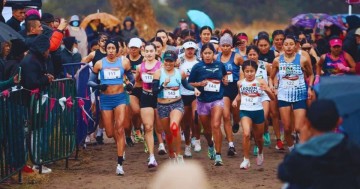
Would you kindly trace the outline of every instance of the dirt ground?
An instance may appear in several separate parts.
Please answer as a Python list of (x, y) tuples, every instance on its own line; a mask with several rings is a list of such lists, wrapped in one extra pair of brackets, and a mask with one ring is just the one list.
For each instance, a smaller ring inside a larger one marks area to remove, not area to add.
[[(24, 174), (23, 179), (23, 184), (16, 184), (16, 178), (11, 179), (0, 185), (0, 188), (34, 189), (43, 188), (59, 189), (68, 188), (100, 189), (123, 188), (130, 189), (134, 188), (139, 189), (146, 189), (148, 184), (160, 168), (163, 163), (168, 160), (167, 154), (163, 156), (155, 155), (160, 167), (153, 171), (149, 171), (147, 167), (147, 161), (148, 155), (144, 153), (144, 146), (141, 142), (132, 147), (126, 147), (126, 160), (124, 163), (125, 176), (116, 176), (115, 170), (117, 162), (116, 147), (112, 139), (105, 139), (105, 145), (94, 145), (80, 151), (79, 160), (69, 160), (69, 169), (65, 169), (65, 161), (60, 161), (47, 166), (53, 170), (51, 174)], [(282, 183), (277, 178), (277, 167), (286, 153), (275, 150), (274, 138), (270, 148), (265, 148), (264, 155), (265, 160), (263, 166), (257, 166), (255, 160), (255, 156), (250, 157), (251, 165), (250, 170), (240, 170), (239, 166), (242, 160), (241, 130), (235, 136), (235, 144), (238, 154), (234, 157), (227, 157), (227, 143), (224, 138), (222, 151), (224, 166), (216, 167), (212, 164), (215, 163), (207, 157), (207, 146), (204, 138), (201, 139), (202, 145), (202, 151), (199, 153), (194, 153), (191, 159), (200, 163), (205, 170), (210, 184), (213, 189), (221, 189), (225, 188), (234, 189), (245, 189), (254, 188), (259, 189), (268, 188), (281, 188)]]

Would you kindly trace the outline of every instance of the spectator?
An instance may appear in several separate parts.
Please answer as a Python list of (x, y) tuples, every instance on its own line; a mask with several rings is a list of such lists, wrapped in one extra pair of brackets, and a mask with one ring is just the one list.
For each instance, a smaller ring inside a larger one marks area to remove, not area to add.
[(173, 33), (176, 37), (176, 38), (181, 36), (182, 31), (186, 29), (188, 29), (188, 25), (185, 19), (184, 20), (183, 18), (179, 20), (178, 25), (174, 30)]
[(91, 20), (90, 22), (85, 29), (85, 30), (87, 37), (88, 44), (89, 44), (94, 40), (98, 39), (99, 37), (99, 33), (104, 32), (103, 27), (100, 21), (100, 19), (93, 19), (95, 20)]
[(9, 56), (8, 55), (8, 60), (6, 61), (5, 68), (5, 77), (6, 79), (12, 77), (10, 76), (14, 76), (18, 71), (18, 68), (21, 61), (24, 58), (25, 54), (28, 50), (27, 46), (26, 46), (25, 42), (20, 39), (16, 39), (11, 41), (12, 44)]
[(75, 37), (67, 37), (63, 39), (63, 43), (65, 47), (65, 48), (61, 50), (61, 58), (62, 64), (69, 63), (77, 63), (81, 61), (81, 56), (79, 52), (78, 51), (77, 46), (77, 42)]
[(20, 25), (25, 19), (25, 7), (23, 5), (19, 4), (14, 4), (12, 7), (12, 17), (5, 23), (8, 25), (12, 28), (17, 32), (19, 32), (21, 29), (21, 25)]
[(5, 20), (2, 14), (2, 12), (6, 2), (6, 0), (0, 0), (0, 14), (1, 12), (0, 17), (0, 22), (5, 23)]
[(75, 15), (71, 16), (68, 29), (69, 33), (69, 35), (75, 37), (78, 42), (78, 47), (79, 52), (81, 55), (81, 57), (84, 57), (88, 55), (88, 44), (87, 35), (85, 31), (85, 30), (80, 27), (80, 20), (78, 15)]
[(355, 60), (357, 48), (355, 33), (355, 32), (360, 26), (360, 19), (359, 17), (355, 15), (350, 15), (352, 16), (347, 16), (346, 19), (348, 25), (347, 34), (344, 40), (343, 45), (343, 50), (350, 54)]
[(125, 41), (129, 41), (131, 38), (138, 37), (138, 31), (135, 27), (135, 25), (134, 20), (130, 17), (129, 16), (125, 18), (123, 24), (123, 30), (121, 30), (121, 36), (124, 42)]
[(49, 48), (51, 56), (51, 60), (53, 64), (54, 68), (54, 73), (55, 78), (59, 78), (63, 76), (62, 73), (63, 70), (61, 62), (61, 48), (60, 48), (63, 37), (63, 32), (64, 30), (67, 26), (66, 20), (62, 19), (60, 24), (58, 28), (55, 28), (55, 18), (52, 14), (48, 13), (44, 13), (42, 16), (41, 21), (44, 29), (42, 33), (50, 39), (50, 46)]
[(283, 162), (279, 165), (278, 172), (278, 176), (282, 181), (287, 182), (288, 188), (308, 188), (319, 189), (326, 188), (328, 189), (343, 188), (351, 189), (360, 188), (360, 147), (355, 144), (342, 134), (334, 133), (335, 128), (341, 124), (342, 120), (339, 116), (338, 111), (334, 102), (330, 100), (322, 100), (314, 101), (307, 112), (307, 122), (300, 133), (308, 140), (306, 142), (297, 146), (290, 154), (286, 156)]
[(52, 64), (48, 61), (49, 53), (50, 42), (48, 37), (44, 35), (39, 35), (34, 39), (33, 43), (30, 48), (29, 52), (20, 63), (21, 69), (22, 67), (21, 83), (24, 88), (32, 90), (38, 88), (42, 88), (48, 85), (54, 79), (53, 74), (53, 69)]

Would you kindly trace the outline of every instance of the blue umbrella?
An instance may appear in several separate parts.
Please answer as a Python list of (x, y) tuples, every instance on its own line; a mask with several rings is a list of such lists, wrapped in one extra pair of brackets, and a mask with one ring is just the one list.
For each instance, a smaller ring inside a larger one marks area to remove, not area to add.
[(199, 27), (208, 26), (213, 29), (214, 29), (214, 24), (210, 17), (208, 15), (201, 11), (197, 10), (189, 10), (187, 13), (187, 15), (193, 23), (197, 25)]
[(339, 112), (343, 119), (342, 129), (349, 137), (351, 139), (360, 144), (360, 99), (359, 101), (360, 93), (360, 76), (339, 76), (335, 77), (323, 77), (321, 78), (319, 95), (319, 99), (329, 99), (333, 100), (336, 104)]

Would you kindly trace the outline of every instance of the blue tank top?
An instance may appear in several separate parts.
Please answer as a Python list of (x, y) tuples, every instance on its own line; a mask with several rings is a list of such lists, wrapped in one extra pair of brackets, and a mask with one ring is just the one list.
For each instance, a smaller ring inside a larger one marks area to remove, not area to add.
[[(228, 61), (229, 62), (224, 63), (222, 62), (224, 65), (227, 72), (228, 78), (230, 83), (231, 82), (237, 82), (239, 79), (240, 66), (239, 66), (234, 63), (235, 55), (237, 53), (233, 52), (232, 51), (231, 56)], [(217, 61), (221, 62), (221, 59), (222, 53), (219, 53), (217, 57)], [(231, 77), (230, 75), (231, 73), (232, 75)], [(231, 78), (232, 77), (232, 80)]]
[[(169, 75), (165, 72), (164, 68), (161, 68), (160, 82), (159, 82), (161, 86), (165, 82), (166, 78), (170, 78), (170, 81), (164, 89), (159, 92), (158, 97), (159, 98), (177, 98), (181, 96), (180, 93), (180, 88), (182, 76), (179, 70), (175, 68), (174, 71), (173, 75)], [(175, 88), (173, 89), (167, 89), (169, 88)]]
[(280, 100), (288, 102), (295, 102), (308, 99), (307, 98), (307, 87), (305, 83), (304, 74), (301, 68), (300, 60), (301, 56), (300, 54), (296, 53), (296, 56), (293, 62), (286, 62), (282, 53), (279, 58), (279, 77), (278, 100)]
[(242, 55), (239, 49), (240, 48), (235, 48), (234, 52), (240, 54), (242, 57), (244, 61), (248, 59), (246, 54), (244, 55)]
[(102, 68), (100, 71), (100, 82), (101, 84), (114, 85), (121, 85), (123, 84), (123, 80), (124, 70), (122, 66), (122, 61), (119, 57), (114, 63), (110, 63), (107, 59), (106, 57), (100, 60), (102, 60)]

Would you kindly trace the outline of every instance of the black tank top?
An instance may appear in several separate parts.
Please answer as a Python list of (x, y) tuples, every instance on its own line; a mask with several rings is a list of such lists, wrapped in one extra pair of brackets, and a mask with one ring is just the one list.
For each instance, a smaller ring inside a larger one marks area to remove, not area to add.
[(143, 62), (143, 58), (144, 58), (141, 54), (140, 57), (138, 60), (134, 61), (131, 60), (129, 55), (125, 56), (129, 59), (131, 66), (131, 70), (134, 74), (136, 72), (136, 68), (138, 64), (139, 65)]
[(96, 62), (100, 60), (105, 57), (106, 57), (107, 54), (106, 53), (102, 53), (99, 49), (95, 51), (95, 55), (93, 59), (93, 66), (95, 66)]
[(275, 58), (275, 52), (273, 50), (269, 50), (268, 53), (264, 54), (261, 54), (260, 52), (259, 59), (260, 60), (270, 63), (274, 63), (273, 62)]

